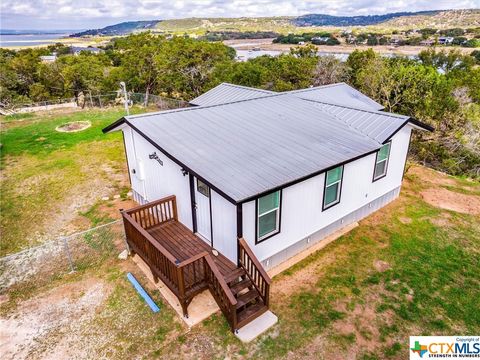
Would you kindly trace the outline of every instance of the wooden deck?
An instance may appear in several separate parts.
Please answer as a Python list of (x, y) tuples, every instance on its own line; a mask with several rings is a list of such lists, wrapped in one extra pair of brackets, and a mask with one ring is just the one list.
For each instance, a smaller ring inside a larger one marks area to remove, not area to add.
[(185, 226), (181, 223), (175, 220), (171, 220), (155, 226), (148, 229), (147, 232), (167, 250), (180, 262), (187, 260), (205, 251), (211, 255), (221, 274), (226, 277), (233, 271), (237, 269), (236, 265), (222, 254), (218, 252), (218, 256), (213, 255), (211, 246), (193, 233)]
[(233, 332), (250, 322), (269, 309), (269, 292), (271, 280), (243, 238), (237, 239), (238, 258), (236, 264), (220, 253), (214, 255), (211, 246), (178, 221), (177, 207), (175, 196), (170, 196), (122, 212), (126, 238), (131, 254), (138, 254), (150, 268), (155, 281), (161, 280), (179, 299), (184, 316), (188, 316), (188, 306), (194, 297), (202, 291), (209, 290), (228, 322)]

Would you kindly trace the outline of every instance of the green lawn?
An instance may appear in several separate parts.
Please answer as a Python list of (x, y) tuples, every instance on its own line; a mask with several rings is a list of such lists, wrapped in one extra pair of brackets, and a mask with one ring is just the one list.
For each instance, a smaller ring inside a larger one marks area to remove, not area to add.
[[(2, 176), (1, 181), (0, 226), (2, 230), (2, 240), (0, 248), (0, 256), (17, 251), (37, 243), (77, 230), (90, 227), (88, 223), (82, 223), (77, 217), (81, 211), (87, 211), (103, 196), (113, 192), (120, 192), (127, 185), (126, 180), (121, 178), (127, 176), (121, 133), (103, 134), (101, 129), (124, 115), (123, 109), (116, 108), (108, 110), (89, 110), (74, 112), (70, 114), (32, 114), (10, 117), (4, 117), (1, 135), (1, 164)], [(74, 133), (63, 133), (55, 131), (56, 126), (69, 122), (89, 120), (93, 125), (86, 130)], [(139, 112), (140, 108), (132, 111)]]
[[(480, 218), (475, 215), (462, 214), (432, 206), (422, 200), (421, 192), (431, 188), (454, 192), (464, 196), (480, 196), (480, 184), (463, 179), (450, 178), (443, 183), (433, 182), (433, 176), (448, 179), (425, 169), (420, 173), (409, 171), (405, 177), (401, 198), (364, 220), (351, 232), (274, 278), (271, 297), (272, 309), (279, 317), (279, 323), (270, 331), (250, 344), (243, 344), (229, 332), (227, 323), (221, 315), (215, 315), (189, 331), (131, 261), (123, 262), (113, 257), (95, 265), (82, 267), (75, 273), (55, 277), (49, 282), (33, 282), (12, 287), (0, 307), (1, 317), (13, 316), (28, 299), (40, 299), (51, 292), (86, 282), (101, 283), (105, 288), (106, 299), (99, 308), (92, 310), (92, 317), (62, 327), (38, 337), (35, 355), (46, 355), (66, 334), (74, 332), (76, 341), (69, 346), (71, 351), (88, 351), (89, 357), (126, 358), (183, 358), (222, 359), (226, 357), (247, 359), (312, 358), (405, 359), (408, 355), (408, 336), (413, 335), (478, 335), (480, 331), (479, 301), (480, 297)], [(2, 131), (1, 227), (2, 231), (1, 256), (42, 241), (82, 219), (87, 227), (110, 219), (101, 210), (97, 199), (105, 194), (124, 194), (127, 180), (121, 134), (102, 134), (100, 129), (123, 115), (123, 110), (75, 112), (69, 115), (47, 115), (10, 119)], [(161, 306), (161, 311), (153, 315), (125, 278), (126, 271), (133, 272)], [(92, 127), (80, 133), (66, 134), (53, 131), (60, 124), (78, 120), (90, 120)]]
[[(314, 358), (403, 359), (408, 357), (408, 336), (413, 335), (474, 335), (480, 332), (479, 298), (480, 294), (480, 219), (476, 216), (443, 210), (429, 205), (421, 200), (420, 193), (426, 188), (442, 186), (428, 183), (428, 179), (407, 174), (400, 199), (361, 222), (357, 228), (274, 278), (271, 297), (272, 311), (278, 315), (279, 323), (271, 330), (250, 344), (243, 344), (229, 332), (228, 325), (221, 314), (213, 316), (189, 331), (160, 297), (133, 263), (110, 260), (99, 267), (85, 269), (73, 275), (66, 275), (45, 286), (50, 289), (65, 283), (95, 277), (104, 282), (112, 289), (105, 303), (92, 320), (84, 323), (79, 334), (79, 342), (95, 355), (119, 359), (127, 357), (178, 359), (188, 358), (223, 359), (227, 356), (242, 359)], [(126, 271), (133, 271), (161, 306), (161, 311), (154, 315), (133, 290), (125, 278)], [(9, 303), (3, 306), (11, 311), (23, 301), (45, 291), (42, 287), (26, 286), (13, 292)], [(476, 194), (479, 184), (457, 180), (457, 184), (449, 187), (465, 190), (468, 185)], [(107, 340), (101, 334), (111, 335)]]

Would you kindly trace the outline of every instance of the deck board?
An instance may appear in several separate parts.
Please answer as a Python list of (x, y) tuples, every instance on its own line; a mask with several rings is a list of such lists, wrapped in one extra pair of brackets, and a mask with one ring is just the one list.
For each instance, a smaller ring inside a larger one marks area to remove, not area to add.
[(150, 234), (155, 239), (167, 250), (181, 262), (190, 258), (204, 251), (209, 252), (218, 267), (221, 274), (225, 276), (237, 268), (236, 265), (222, 254), (215, 256), (212, 253), (212, 247), (196, 235), (185, 226), (179, 222), (174, 220), (171, 220), (160, 225), (150, 228), (147, 230)]

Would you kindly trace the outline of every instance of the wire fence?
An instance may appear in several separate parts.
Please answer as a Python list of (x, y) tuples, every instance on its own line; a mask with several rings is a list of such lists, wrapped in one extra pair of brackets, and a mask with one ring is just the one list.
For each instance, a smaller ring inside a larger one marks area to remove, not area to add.
[(15, 285), (27, 282), (35, 281), (35, 283), (48, 282), (57, 277), (67, 273), (96, 266), (100, 264), (107, 259), (115, 257), (121, 252), (127, 248), (122, 220), (115, 221), (45, 243), (39, 246), (33, 247), (17, 253), (0, 258), (0, 294)]
[[(0, 109), (4, 115), (19, 114), (40, 111), (44, 111), (69, 108), (83, 109), (100, 108), (107, 108), (120, 105), (124, 106), (125, 101), (122, 94), (119, 91), (102, 94), (93, 94), (89, 91), (85, 92), (81, 92), (78, 96), (69, 98), (50, 100), (32, 103), (24, 103), (7, 106)], [(133, 105), (153, 108), (157, 110), (163, 110), (172, 109), (189, 106), (188, 102), (182, 100), (164, 97), (156, 95), (141, 93), (128, 93), (128, 102), (129, 106)]]

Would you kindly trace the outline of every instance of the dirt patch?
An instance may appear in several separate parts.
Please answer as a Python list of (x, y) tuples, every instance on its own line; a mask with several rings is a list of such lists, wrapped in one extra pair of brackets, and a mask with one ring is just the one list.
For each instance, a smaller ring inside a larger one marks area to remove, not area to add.
[(446, 174), (426, 167), (420, 166), (411, 166), (407, 173), (417, 176), (422, 179), (422, 181), (428, 182), (435, 185), (446, 186), (454, 186), (458, 185), (457, 181), (453, 178)]
[(34, 353), (39, 350), (46, 339), (53, 336), (57, 338), (55, 342), (59, 342), (65, 337), (75, 337), (76, 333), (71, 328), (83, 323), (94, 317), (97, 309), (104, 302), (111, 290), (107, 284), (96, 278), (91, 278), (56, 288), (41, 296), (25, 301), (16, 311), (5, 318), (0, 318), (0, 327), (2, 331), (2, 336), (0, 342), (0, 351), (3, 355), (2, 359), (23, 359), (35, 357)]
[(121, 218), (120, 212), (120, 208), (125, 210), (138, 206), (138, 205), (134, 200), (130, 199), (123, 200), (119, 199), (117, 199), (112, 202), (110, 202), (106, 204), (102, 204), (99, 208), (99, 212), (100, 212), (113, 219), (117, 219)]
[(408, 217), (399, 217), (399, 221), (404, 224), (410, 224), (412, 223), (412, 219)]
[(445, 213), (440, 214), (440, 216), (438, 217), (428, 218), (429, 221), (433, 224), (440, 227), (447, 227), (452, 225), (451, 219), (452, 217), (450, 214), (445, 212)]
[(390, 269), (391, 268), (390, 264), (384, 261), (378, 260), (377, 259), (374, 263), (374, 266), (376, 270), (380, 272), (384, 272)]
[(435, 207), (453, 211), (468, 214), (476, 215), (480, 214), (480, 196), (462, 194), (457, 192), (455, 192), (442, 188), (429, 189), (425, 190), (420, 193), (422, 197), (426, 202)]
[(314, 285), (321, 277), (324, 269), (339, 259), (332, 252), (321, 249), (322, 254), (321, 257), (317, 259), (313, 262), (295, 271), (293, 275), (287, 275), (280, 278), (272, 284), (272, 296), (287, 296), (298, 291), (303, 287), (308, 287)]
[(86, 129), (90, 127), (92, 122), (88, 121), (77, 121), (75, 122), (70, 122), (56, 127), (55, 130), (59, 132), (78, 132)]

